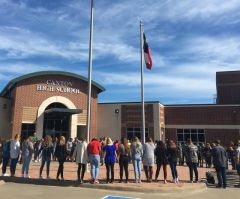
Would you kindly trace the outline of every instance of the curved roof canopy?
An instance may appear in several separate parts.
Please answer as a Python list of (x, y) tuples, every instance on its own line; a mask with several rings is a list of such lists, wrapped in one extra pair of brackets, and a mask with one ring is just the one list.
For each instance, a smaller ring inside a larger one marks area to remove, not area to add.
[[(40, 76), (55, 75), (59, 75), (71, 77), (87, 82), (88, 82), (88, 79), (86, 77), (76, 74), (70, 72), (60, 71), (39, 71), (41, 72), (36, 72), (27, 74), (16, 78), (11, 80), (5, 87), (0, 94), (0, 96), (3, 96), (15, 86), (16, 86), (17, 83), (23, 80), (31, 78)], [(92, 81), (92, 85), (93, 85), (98, 88), (98, 93), (105, 91), (105, 88), (99, 84), (94, 81)]]

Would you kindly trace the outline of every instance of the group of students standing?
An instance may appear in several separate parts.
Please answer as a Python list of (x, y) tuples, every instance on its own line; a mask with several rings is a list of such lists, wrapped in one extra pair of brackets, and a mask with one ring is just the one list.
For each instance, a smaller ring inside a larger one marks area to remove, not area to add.
[[(83, 182), (88, 162), (90, 165), (91, 183), (99, 183), (98, 177), (102, 156), (106, 167), (106, 183), (113, 183), (115, 179), (114, 176), (114, 167), (116, 162), (118, 162), (120, 171), (119, 174), (120, 177), (119, 182), (129, 183), (129, 174), (128, 165), (132, 162), (134, 169), (134, 179), (136, 183), (141, 183), (142, 177), (142, 164), (147, 182), (157, 181), (158, 179), (161, 168), (163, 169), (164, 183), (167, 183), (167, 165), (169, 164), (171, 171), (173, 183), (178, 183), (179, 180), (177, 168), (177, 164), (179, 157), (179, 149), (175, 142), (171, 140), (166, 143), (162, 141), (158, 141), (155, 143), (149, 138), (146, 139), (146, 143), (142, 144), (136, 136), (130, 144), (126, 138), (122, 138), (120, 143), (113, 142), (110, 137), (108, 137), (101, 141), (94, 137), (88, 144), (83, 138), (75, 143), (75, 146), (70, 158), (78, 164), (77, 175), (77, 181), (81, 184)], [(10, 168), (11, 176), (15, 176), (16, 167), (21, 152), (22, 166), (22, 177), (29, 178), (29, 167), (34, 151), (34, 144), (32, 136), (22, 141), (20, 148), (20, 136), (17, 134), (14, 139), (4, 144), (4, 149), (2, 153), (2, 174), (6, 175), (6, 168), (10, 159)], [(42, 179), (42, 175), (43, 169), (46, 163), (46, 178), (50, 178), (50, 164), (53, 156), (55, 157), (59, 163), (56, 179), (59, 180), (64, 180), (64, 163), (69, 157), (69, 153), (65, 137), (61, 136), (55, 146), (52, 141), (52, 137), (47, 135), (41, 144), (39, 151), (41, 154), (41, 162), (39, 174), (39, 178)], [(211, 155), (215, 169), (216, 169), (219, 182), (218, 186), (226, 188), (226, 169), (227, 155), (225, 149), (220, 146), (220, 141), (216, 141), (216, 146), (211, 149)], [(199, 162), (198, 153), (198, 147), (189, 139), (187, 142), (185, 149), (185, 156), (187, 165), (189, 169), (190, 182), (198, 182), (199, 178), (198, 173), (198, 166)], [(240, 169), (240, 152), (239, 152), (237, 161)], [(157, 165), (155, 175), (153, 176), (154, 163)], [(125, 172), (125, 179), (123, 179), (123, 175)], [(193, 179), (193, 174), (195, 174), (195, 179)]]

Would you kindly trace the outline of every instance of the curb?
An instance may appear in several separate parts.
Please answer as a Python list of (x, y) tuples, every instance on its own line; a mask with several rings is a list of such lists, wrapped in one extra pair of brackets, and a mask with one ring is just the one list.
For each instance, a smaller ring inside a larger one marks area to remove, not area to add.
[(193, 184), (185, 186), (186, 183), (182, 183), (176, 186), (172, 187), (168, 187), (164, 186), (161, 184), (159, 184), (159, 187), (150, 188), (144, 187), (145, 186), (143, 184), (139, 185), (124, 186), (119, 185), (121, 184), (94, 184), (94, 185), (89, 183), (79, 184), (74, 181), (67, 180), (62, 182), (51, 179), (50, 180), (42, 179), (28, 179), (20, 178), (14, 177), (16, 178), (6, 177), (0, 177), (0, 182), (8, 182), (25, 184), (40, 185), (54, 186), (67, 187), (77, 187), (81, 188), (98, 189), (106, 190), (123, 191), (133, 192), (150, 193), (171, 193), (175, 192), (192, 191), (202, 191), (207, 189), (207, 187), (205, 183), (201, 183)]

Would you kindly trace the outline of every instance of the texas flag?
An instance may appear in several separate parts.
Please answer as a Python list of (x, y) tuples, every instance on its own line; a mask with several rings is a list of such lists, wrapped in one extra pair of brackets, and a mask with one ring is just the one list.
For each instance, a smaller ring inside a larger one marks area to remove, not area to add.
[(144, 56), (147, 69), (151, 70), (152, 66), (152, 59), (150, 49), (146, 40), (145, 33), (143, 33), (144, 45), (143, 43)]

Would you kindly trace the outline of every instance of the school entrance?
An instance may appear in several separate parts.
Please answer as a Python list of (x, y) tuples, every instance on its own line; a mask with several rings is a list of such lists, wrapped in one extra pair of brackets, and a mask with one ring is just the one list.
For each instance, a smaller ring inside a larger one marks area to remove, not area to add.
[(50, 135), (53, 137), (58, 137), (63, 136), (67, 139), (71, 137), (70, 135), (71, 129), (71, 117), (73, 114), (77, 114), (82, 112), (82, 110), (80, 109), (68, 109), (64, 104), (60, 103), (52, 103), (45, 109), (44, 114), (43, 133), (43, 137), (47, 136), (45, 135)]

